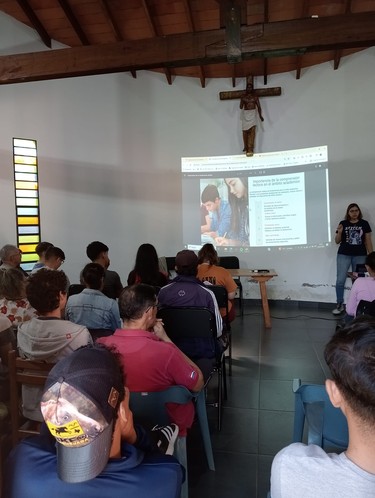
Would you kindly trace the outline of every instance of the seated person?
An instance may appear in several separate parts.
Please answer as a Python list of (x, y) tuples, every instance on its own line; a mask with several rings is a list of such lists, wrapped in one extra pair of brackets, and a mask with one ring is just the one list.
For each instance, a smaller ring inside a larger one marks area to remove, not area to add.
[[(42, 268), (30, 276), (26, 289), (26, 294), (31, 305), (37, 310), (38, 316), (20, 325), (18, 329), (17, 340), (20, 357), (52, 363), (56, 363), (60, 359), (70, 354), (75, 350), (92, 342), (90, 334), (86, 327), (61, 319), (68, 298), (66, 293), (67, 279), (64, 272)], [(37, 386), (23, 386), (22, 396), (23, 400), (23, 413), (26, 418), (37, 421), (43, 421), (39, 406), (41, 393), (41, 388)]]
[[(129, 406), (129, 392), (125, 385), (125, 379), (116, 354), (96, 346), (79, 349), (60, 361), (51, 371), (47, 379), (41, 404), (42, 414), (50, 432), (45, 428), (45, 434), (24, 439), (13, 449), (6, 463), (6, 479), (3, 495), (8, 498), (39, 498), (43, 496), (90, 498), (134, 498), (155, 496), (155, 489), (158, 496), (165, 498), (178, 498), (180, 494), (183, 471), (180, 465), (174, 457), (160, 452), (152, 442), (148, 434), (140, 427), (133, 425), (133, 418)], [(173, 451), (173, 441), (178, 433), (175, 429), (169, 442), (169, 452)]]
[[(138, 392), (145, 391), (161, 391), (173, 385), (181, 385), (195, 392), (200, 391), (203, 386), (203, 377), (199, 368), (175, 346), (167, 335), (160, 320), (156, 319), (157, 307), (157, 300), (154, 287), (144, 284), (139, 284), (124, 288), (119, 299), (120, 314), (125, 328), (116, 330), (113, 336), (99, 338), (98, 342), (115, 349), (120, 353), (124, 366), (129, 390)], [(172, 405), (168, 407), (171, 418), (180, 428), (180, 435), (186, 435), (186, 429), (191, 427), (194, 419), (194, 405), (190, 403), (185, 405)]]
[(101, 265), (105, 270), (104, 284), (103, 293), (108, 297), (114, 299), (118, 298), (123, 288), (119, 275), (114, 271), (108, 269), (110, 264), (110, 260), (108, 255), (109, 249), (105, 244), (99, 241), (94, 241), (87, 246), (86, 251), (87, 256), (93, 263), (97, 263)]
[(0, 312), (9, 318), (15, 328), (22, 323), (29, 320), (36, 315), (36, 311), (30, 304), (26, 296), (26, 280), (23, 274), (18, 269), (14, 268), (4, 269), (6, 268), (0, 268)]
[(366, 257), (365, 263), (367, 272), (369, 273), (369, 277), (358, 277), (354, 282), (351, 289), (346, 306), (346, 311), (347, 315), (345, 318), (346, 323), (350, 321), (355, 317), (358, 304), (362, 300), (371, 301), (375, 300), (375, 252), (371, 252)]
[(159, 259), (155, 247), (151, 244), (146, 243), (141, 245), (138, 249), (134, 269), (129, 274), (127, 281), (128, 285), (143, 283), (146, 284), (151, 285), (157, 288), (162, 287), (168, 283), (168, 279), (167, 275), (160, 271), (159, 264)]
[(44, 254), (44, 265), (42, 266), (39, 265), (36, 269), (34, 266), (32, 273), (36, 272), (42, 268), (47, 268), (50, 270), (58, 270), (65, 260), (65, 255), (63, 250), (59, 248), (52, 245), (47, 248)]
[[(220, 266), (219, 265), (219, 257), (213, 245), (208, 243), (202, 247), (198, 253), (198, 264), (199, 262), (197, 278), (203, 282), (203, 283), (222, 286), (227, 290), (228, 296), (228, 315), (229, 321), (233, 321), (235, 317), (235, 309), (233, 301), (235, 297), (237, 285), (228, 270)], [(222, 316), (225, 316), (226, 311), (223, 307), (220, 311)]]
[(5, 244), (0, 250), (0, 260), (1, 262), (0, 269), (10, 269), (14, 268), (19, 270), (24, 276), (24, 277), (28, 277), (28, 274), (20, 267), (22, 256), (22, 251), (16, 246), (9, 244)]
[(109, 298), (102, 293), (104, 282), (105, 269), (97, 263), (88, 263), (82, 271), (82, 278), (86, 288), (80, 293), (69, 297), (66, 305), (65, 316), (67, 319), (77, 324), (83, 325), (90, 329), (104, 329), (113, 331), (121, 327), (121, 323), (118, 305), (114, 299)]
[(0, 356), (1, 364), (7, 366), (8, 364), (8, 352), (16, 348), (16, 339), (12, 325), (12, 322), (4, 315), (0, 312)]
[(40, 242), (36, 245), (35, 250), (39, 257), (39, 259), (32, 269), (32, 271), (39, 269), (45, 266), (45, 253), (48, 248), (53, 246), (53, 244), (45, 241), (44, 242)]
[[(198, 259), (195, 253), (190, 250), (183, 250), (176, 254), (175, 262), (177, 277), (173, 279), (171, 283), (161, 289), (158, 295), (159, 305), (162, 307), (203, 307), (207, 308), (214, 314), (216, 319), (217, 337), (221, 337), (223, 326), (222, 319), (215, 296), (212, 291), (197, 278), (198, 264)], [(205, 339), (196, 338), (198, 339), (191, 339), (187, 342), (181, 341), (178, 345), (188, 356), (194, 359), (203, 358), (214, 358), (218, 352), (222, 351), (223, 348), (220, 340), (215, 345)]]
[(326, 346), (324, 356), (330, 370), (332, 379), (326, 379), (326, 387), (330, 400), (334, 406), (341, 409), (347, 419), (349, 434), (349, 445), (347, 450), (340, 454), (325, 452), (321, 447), (311, 444), (294, 443), (280, 451), (273, 461), (271, 473), (271, 498), (327, 498), (340, 497), (361, 498), (374, 496), (375, 484), (375, 433), (375, 320), (365, 320), (358, 318), (348, 326), (337, 331)]

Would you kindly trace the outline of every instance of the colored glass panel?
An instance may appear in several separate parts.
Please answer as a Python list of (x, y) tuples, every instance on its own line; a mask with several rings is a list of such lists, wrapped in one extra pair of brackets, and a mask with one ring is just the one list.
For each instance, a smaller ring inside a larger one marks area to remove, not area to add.
[(39, 205), (38, 170), (37, 169), (37, 145), (35, 140), (19, 139), (13, 138), (13, 155), (17, 217), (17, 242), (20, 249), (23, 253), (21, 265), (25, 271), (30, 271), (39, 258), (35, 251), (36, 244), (40, 241), (40, 229), (39, 225), (40, 221), (38, 205)]
[(36, 149), (29, 148), (15, 147), (14, 148), (14, 154), (18, 156), (23, 156), (36, 157)]
[(16, 205), (19, 206), (38, 206), (39, 202), (37, 198), (28, 198), (18, 197), (20, 198), (16, 198)]
[(17, 161), (15, 164), (15, 171), (18, 172), (27, 172), (36, 173), (37, 171), (36, 161), (33, 163), (27, 163), (24, 161)]
[(20, 216), (24, 215), (33, 216), (33, 215), (36, 216), (39, 214), (38, 209), (37, 207), (17, 207), (17, 215)]
[(18, 217), (17, 220), (18, 224), (21, 225), (35, 225), (39, 224), (39, 217)]
[(39, 260), (39, 259), (38, 255), (34, 252), (35, 253), (31, 253), (23, 254), (22, 257), (22, 262), (34, 262), (34, 263)]
[(16, 193), (17, 197), (38, 197), (38, 192), (36, 191), (32, 191), (17, 189)]
[(36, 141), (34, 140), (22, 139), (14, 138), (13, 143), (15, 147), (26, 147), (36, 149)]
[(22, 226), (18, 227), (18, 233), (21, 234), (39, 234), (39, 226)]
[(21, 263), (21, 267), (22, 267), (24, 271), (29, 272), (32, 270), (35, 264), (36, 260), (35, 261), (33, 260), (32, 262), (28, 263)]
[(26, 173), (15, 172), (15, 180), (18, 181), (37, 182), (38, 179), (36, 174), (34, 173)]
[(15, 181), (16, 189), (30, 189), (35, 190), (38, 188), (38, 184), (34, 182), (28, 181)]
[(22, 252), (23, 253), (35, 253), (35, 244), (21, 244), (20, 243), (19, 248)]
[(33, 245), (33, 251), (35, 248), (35, 244), (39, 243), (39, 239), (40, 239), (39, 235), (20, 235), (18, 241), (19, 239), (19, 243), (36, 243), (34, 244)]

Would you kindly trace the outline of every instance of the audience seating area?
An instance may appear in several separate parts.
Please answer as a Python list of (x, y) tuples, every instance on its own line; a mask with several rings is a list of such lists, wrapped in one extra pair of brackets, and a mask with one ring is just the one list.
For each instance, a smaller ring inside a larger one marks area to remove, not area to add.
[[(247, 305), (233, 323), (229, 325), (232, 335), (232, 343), (228, 360), (233, 374), (226, 379), (224, 354), (215, 364), (218, 375), (213, 376), (203, 392), (196, 396), (186, 392), (181, 399), (196, 398), (197, 419), (188, 435), (187, 441), (177, 444), (177, 453), (182, 460), (188, 462), (189, 472), (188, 487), (184, 487), (184, 496), (192, 498), (222, 498), (234, 495), (239, 498), (251, 496), (257, 498), (268, 496), (271, 461), (277, 451), (294, 440), (310, 436), (312, 423), (310, 398), (305, 398), (310, 390), (318, 394), (318, 404), (313, 397), (314, 407), (327, 408), (323, 386), (327, 371), (322, 354), (325, 344), (335, 329), (336, 321), (332, 318), (330, 310), (307, 309), (302, 314), (300, 310), (277, 308), (273, 310), (272, 329), (264, 330), (261, 309)], [(20, 415), (20, 387), (22, 383), (42, 384), (51, 365), (17, 358), (16, 351), (9, 353), (9, 371), (11, 398), (9, 408), (11, 413), (12, 427), (7, 438), (1, 439), (1, 458), (9, 446), (28, 434), (37, 432), (38, 427), (23, 427), (24, 420)], [(178, 321), (180, 331), (186, 328), (197, 330), (197, 325), (205, 322), (201, 319), (182, 317), (170, 319)], [(322, 443), (345, 445), (345, 427), (340, 421), (341, 439), (328, 437), (323, 427)], [(133, 393), (132, 405), (137, 417), (144, 409), (145, 393)], [(163, 395), (147, 393), (149, 403), (154, 404), (156, 399), (163, 400)], [(296, 394), (291, 390), (291, 382), (297, 377), (302, 379), (302, 385), (295, 383)], [(216, 332), (212, 323), (205, 332), (214, 338)], [(169, 333), (170, 320), (166, 315), (161, 315)], [(152, 409), (153, 418), (157, 412)], [(304, 430), (304, 422), (309, 431)], [(214, 408), (209, 407), (212, 400)]]

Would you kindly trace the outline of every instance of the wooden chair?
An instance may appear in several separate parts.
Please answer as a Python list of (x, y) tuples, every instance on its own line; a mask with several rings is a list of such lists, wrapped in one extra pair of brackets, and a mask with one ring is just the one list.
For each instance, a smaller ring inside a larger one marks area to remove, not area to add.
[[(219, 262), (220, 266), (227, 269), (239, 269), (240, 265), (239, 260), (237, 256), (222, 256), (224, 257), (220, 257)], [(236, 283), (238, 287), (239, 293), (239, 301), (241, 317), (243, 314), (243, 289), (240, 277), (233, 278)]]
[(40, 386), (44, 386), (48, 374), (54, 364), (19, 358), (16, 351), (12, 350), (8, 354), (9, 384), (10, 382), (10, 404), (11, 426), (11, 432), (12, 446), (16, 445), (20, 439), (30, 435), (39, 434), (40, 423), (35, 421), (28, 420), (24, 418), (21, 412), (21, 389), (22, 385)]
[[(158, 317), (162, 319), (166, 332), (173, 342), (186, 354), (194, 361), (200, 357), (190, 355), (188, 351), (183, 349), (190, 339), (203, 339), (207, 341), (207, 345), (211, 341), (214, 356), (212, 359), (212, 372), (217, 372), (218, 376), (217, 398), (213, 405), (217, 408), (218, 414), (218, 429), (221, 431), (223, 398), (226, 399), (227, 395), (226, 376), (225, 356), (224, 352), (215, 353), (215, 346), (217, 339), (216, 323), (214, 314), (208, 308), (188, 307), (163, 308), (158, 311)], [(207, 385), (211, 376), (205, 381)]]
[(224, 328), (223, 332), (226, 332), (226, 337), (228, 341), (228, 353), (227, 357), (229, 361), (229, 375), (232, 376), (232, 348), (231, 325), (229, 320), (228, 297), (227, 289), (223, 286), (217, 285), (206, 286), (215, 294), (215, 296), (219, 308), (224, 308), (226, 314), (223, 318)]

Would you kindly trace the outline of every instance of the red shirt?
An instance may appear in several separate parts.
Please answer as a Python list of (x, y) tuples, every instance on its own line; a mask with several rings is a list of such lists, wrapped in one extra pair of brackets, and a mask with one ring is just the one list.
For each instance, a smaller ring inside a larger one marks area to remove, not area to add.
[[(187, 362), (180, 350), (172, 343), (163, 342), (153, 334), (144, 330), (122, 329), (117, 329), (112, 336), (103, 337), (96, 341), (107, 346), (114, 346), (121, 355), (126, 376), (126, 384), (130, 391), (140, 392), (145, 391), (158, 391), (163, 390), (173, 385), (182, 385), (191, 390), (196, 385), (198, 378), (198, 371)], [(168, 411), (172, 420), (180, 427), (180, 435), (186, 435), (186, 429), (192, 426), (194, 415), (194, 406), (192, 402), (186, 405), (168, 404)]]

